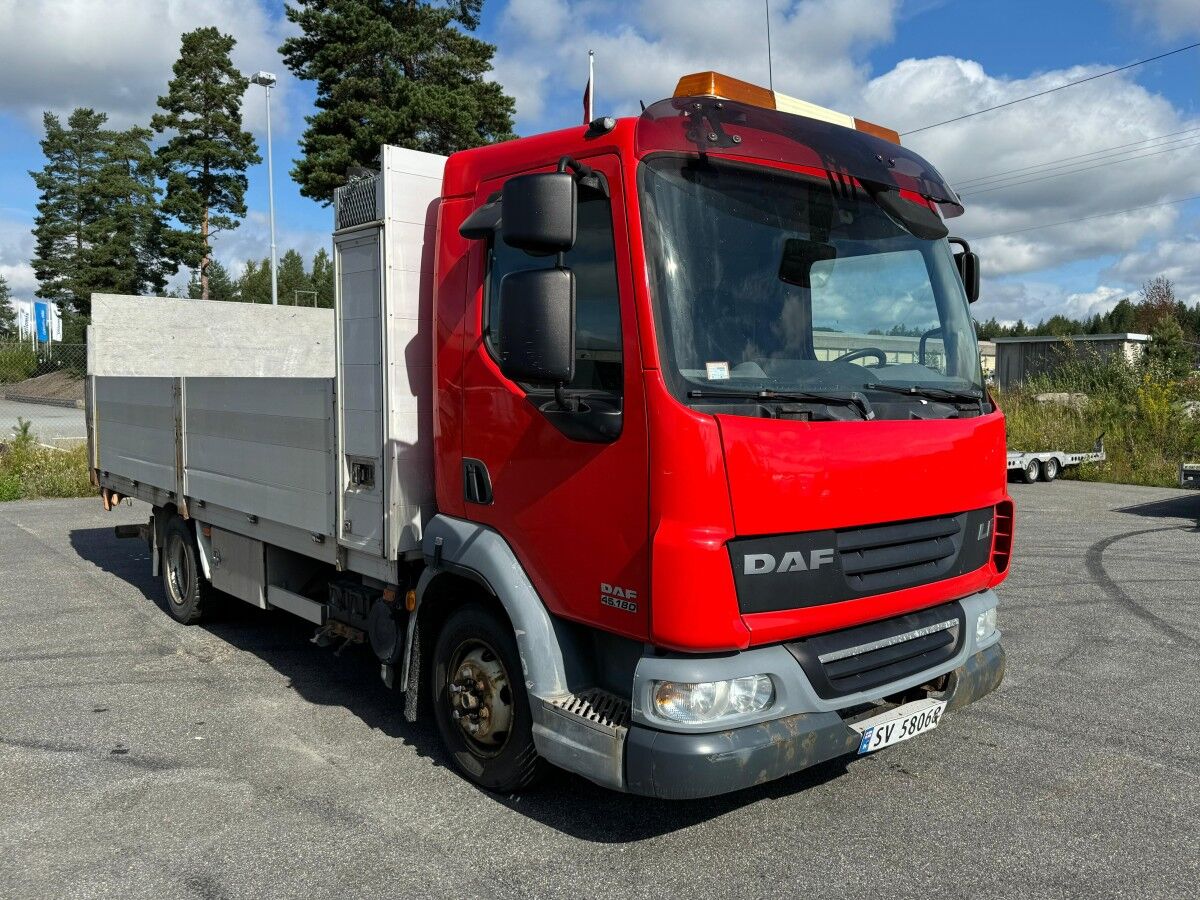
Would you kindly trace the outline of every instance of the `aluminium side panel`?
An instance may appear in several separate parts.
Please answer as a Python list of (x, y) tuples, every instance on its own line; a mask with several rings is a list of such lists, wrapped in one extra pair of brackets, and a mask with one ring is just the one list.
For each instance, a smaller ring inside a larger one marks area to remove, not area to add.
[(328, 378), (249, 378), (184, 378), (184, 452), (187, 496), (329, 538), (335, 534), (333, 380)]
[(388, 558), (395, 559), (420, 548), (424, 522), (435, 513), (432, 440), (433, 360), (433, 287), (435, 282), (436, 224), (446, 158), (441, 156), (388, 146), (382, 151), (385, 208), (384, 285), (385, 356), (387, 361), (385, 439), (387, 525), (385, 535)]
[(165, 377), (123, 377), (93, 376), (92, 437), (96, 468), (104, 472), (116, 473), (132, 481), (170, 491), (177, 490), (176, 400), (178, 379)]

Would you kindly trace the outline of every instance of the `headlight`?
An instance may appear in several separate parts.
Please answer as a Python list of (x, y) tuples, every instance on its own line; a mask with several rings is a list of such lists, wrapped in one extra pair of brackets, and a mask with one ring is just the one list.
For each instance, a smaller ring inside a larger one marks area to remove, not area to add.
[(701, 724), (743, 714), (761, 711), (774, 702), (774, 689), (772, 680), (767, 675), (755, 675), (720, 681), (699, 683), (655, 682), (654, 702), (657, 713), (666, 719), (685, 724)]
[(989, 636), (996, 630), (997, 624), (997, 607), (992, 607), (979, 615), (977, 621), (976, 636), (977, 642), (982, 641)]

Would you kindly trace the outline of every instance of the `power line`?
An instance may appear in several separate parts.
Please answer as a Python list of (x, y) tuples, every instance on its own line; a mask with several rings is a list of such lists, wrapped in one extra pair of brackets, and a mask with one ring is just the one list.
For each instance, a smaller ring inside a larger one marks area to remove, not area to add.
[(976, 190), (959, 193), (960, 197), (973, 196), (1080, 173), (1121, 163), (1200, 146), (1200, 141), (1194, 141), (1180, 146), (1168, 147), (1119, 159), (1115, 159), (1071, 169), (1067, 171), (1044, 174), (1013, 181), (986, 186)]
[(1108, 212), (1104, 213), (1037, 225), (1006, 232), (982, 236), (972, 239), (981, 240), (1009, 236), (1035, 230), (1079, 222), (1109, 217), (1129, 212), (1178, 204), (1194, 200), (1200, 200), (1200, 194), (1187, 197)]
[(1008, 107), (1024, 101), (1047, 95), (1064, 89), (1114, 74), (1199, 47), (1200, 41), (1162, 54), (1089, 76), (1029, 95), (925, 126), (900, 133), (902, 137), (959, 121), (992, 111)]
[[(950, 179), (951, 183), (959, 187), (1000, 179), (1005, 180), (1005, 176), (1030, 172), (1034, 170), (1046, 170), (1058, 168), (1057, 164), (1094, 156), (1102, 158), (1111, 152), (1124, 150), (1178, 135), (1185, 135), (1200, 131), (1200, 127), (1194, 127), (1116, 146), (1056, 159), (987, 175), (964, 179)], [(1166, 143), (1179, 143), (1178, 139)], [(1122, 153), (1115, 153), (1112, 155), (1125, 155)]]

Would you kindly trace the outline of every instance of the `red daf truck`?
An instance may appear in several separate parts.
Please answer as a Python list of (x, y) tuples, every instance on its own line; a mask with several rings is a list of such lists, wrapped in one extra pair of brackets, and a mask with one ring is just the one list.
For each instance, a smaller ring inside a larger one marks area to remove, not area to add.
[(978, 292), (978, 260), (943, 224), (963, 206), (933, 166), (899, 144), (896, 132), (710, 72), (682, 78), (675, 95), (641, 113), (441, 157), (384, 147), (378, 174), (340, 188), (335, 207), (336, 312), (275, 310), (247, 364), (229, 342), (201, 347), (230, 305), (143, 299), (140, 316), (159, 316), (156, 333), (179, 338), (162, 352), (135, 352), (120, 298), (96, 298), (88, 413), (94, 476), (107, 504), (133, 496), (154, 508), (144, 527), (172, 616), (191, 623), (210, 610), (213, 589), (312, 620), (321, 640), (368, 644), (411, 717), (433, 715), (448, 752), (466, 777), (494, 791), (521, 790), (549, 762), (617, 790), (674, 799), (709, 796), (778, 778), (831, 758), (873, 751), (937, 727), (944, 712), (975, 701), (998, 686), (1005, 671), (993, 590), (1007, 575), (1013, 537), (1003, 418), (984, 388), (969, 303)]

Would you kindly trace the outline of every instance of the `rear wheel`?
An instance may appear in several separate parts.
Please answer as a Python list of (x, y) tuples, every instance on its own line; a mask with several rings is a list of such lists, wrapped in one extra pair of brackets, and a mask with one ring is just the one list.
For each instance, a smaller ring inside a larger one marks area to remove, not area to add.
[(1043, 482), (1051, 482), (1055, 480), (1060, 473), (1060, 464), (1056, 458), (1051, 457), (1042, 464), (1041, 478)]
[(520, 660), (511, 626), (493, 611), (475, 602), (456, 609), (440, 629), (434, 646), (432, 679), (433, 705), (441, 740), (462, 773), (470, 780), (494, 792), (513, 792), (533, 784), (544, 765), (539, 759), (533, 742), (531, 713), (521, 674)]
[(1025, 484), (1032, 484), (1039, 480), (1041, 472), (1041, 463), (1035, 458), (1028, 462), (1022, 471), (1022, 479)]
[(212, 588), (204, 579), (199, 562), (198, 550), (192, 530), (182, 518), (174, 515), (165, 527), (161, 563), (161, 570), (168, 611), (173, 618), (184, 624), (193, 624), (202, 620)]

